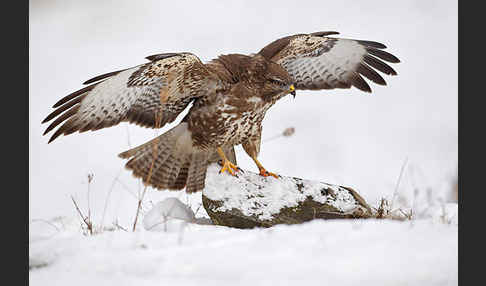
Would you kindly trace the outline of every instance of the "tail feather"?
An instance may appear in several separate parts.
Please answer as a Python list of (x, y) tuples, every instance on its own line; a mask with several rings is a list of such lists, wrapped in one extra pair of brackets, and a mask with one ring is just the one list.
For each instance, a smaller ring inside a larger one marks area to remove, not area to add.
[(157, 171), (155, 178), (159, 178), (160, 182), (167, 188), (174, 182), (177, 177), (179, 173), (181, 166), (189, 159), (191, 154), (185, 157), (183, 156), (177, 157), (173, 156), (169, 156), (168, 158), (161, 168)]
[(129, 159), (125, 166), (127, 169), (131, 170), (134, 176), (141, 178), (144, 184), (152, 186), (158, 189), (181, 190), (187, 185), (186, 192), (195, 192), (203, 189), (206, 171), (210, 152), (202, 151), (197, 149), (192, 146), (192, 140), (186, 123), (181, 123), (172, 129), (152, 140), (146, 143), (119, 154), (121, 158)]
[[(202, 164), (199, 171), (199, 175), (195, 174), (191, 178), (192, 184), (190, 184), (186, 190), (188, 192), (195, 192), (204, 188), (205, 177), (207, 168), (207, 166), (211, 163), (217, 162), (221, 159), (216, 151), (207, 159), (201, 158), (195, 158), (194, 162), (191, 157), (181, 168), (177, 177), (169, 187), (169, 189), (174, 190), (179, 190), (184, 188), (188, 180), (189, 172), (189, 167), (193, 164), (197, 164), (204, 160), (208, 161), (207, 164)], [(234, 147), (224, 148), (223, 150), (229, 160), (235, 164), (236, 164), (236, 157)], [(195, 172), (194, 168), (192, 171)]]
[(208, 164), (209, 154), (207, 153), (200, 153), (198, 154), (193, 154), (192, 158), (191, 163), (188, 170), (187, 181), (186, 192), (191, 193), (196, 192), (203, 189), (204, 187), (206, 172)]
[(186, 185), (187, 178), (188, 174), (188, 170), (190, 165), (190, 161), (187, 161), (180, 170), (178, 175), (177, 177), (169, 187), (170, 190), (178, 190), (183, 189)]
[(171, 171), (168, 176), (167, 183), (168, 187), (169, 187), (174, 183), (178, 176), (183, 165), (187, 162), (190, 157), (188, 157), (184, 160), (175, 160), (172, 168)]
[[(127, 169), (131, 170), (134, 176), (141, 178), (144, 184), (152, 186), (158, 189), (180, 190), (186, 187), (186, 192), (190, 193), (199, 191), (204, 188), (207, 166), (211, 163), (216, 162), (220, 159), (216, 151), (211, 152), (198, 150), (197, 148), (193, 147), (190, 132), (187, 128), (187, 123), (181, 123), (167, 132), (148, 142), (119, 154), (120, 158), (129, 159), (125, 166)], [(229, 160), (236, 164), (235, 152), (233, 147), (227, 147), (222, 149)]]
[(156, 141), (152, 140), (152, 145), (140, 146), (144, 148), (142, 148), (133, 152), (133, 157), (126, 163), (125, 168), (133, 170), (134, 176), (142, 178), (144, 183), (147, 184), (156, 178), (156, 174), (159, 168), (163, 165), (166, 160), (170, 155), (169, 150), (160, 147), (159, 144), (155, 145)]

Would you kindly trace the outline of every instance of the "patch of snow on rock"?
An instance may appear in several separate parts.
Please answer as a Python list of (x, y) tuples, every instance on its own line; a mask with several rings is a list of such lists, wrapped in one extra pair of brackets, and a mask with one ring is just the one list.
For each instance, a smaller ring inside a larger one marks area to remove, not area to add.
[(262, 220), (270, 220), (274, 214), (279, 213), (282, 208), (296, 206), (310, 196), (315, 201), (329, 204), (335, 207), (340, 211), (347, 212), (356, 208), (359, 204), (348, 190), (341, 187), (320, 182), (288, 177), (283, 176), (277, 179), (273, 177), (264, 177), (249, 171), (237, 171), (238, 178), (225, 173), (220, 175), (219, 171), (221, 167), (216, 164), (211, 164), (208, 168), (203, 195), (209, 199), (215, 201), (223, 201), (222, 205), (213, 211), (226, 211), (235, 208), (239, 210), (245, 215), (250, 216), (254, 215)]

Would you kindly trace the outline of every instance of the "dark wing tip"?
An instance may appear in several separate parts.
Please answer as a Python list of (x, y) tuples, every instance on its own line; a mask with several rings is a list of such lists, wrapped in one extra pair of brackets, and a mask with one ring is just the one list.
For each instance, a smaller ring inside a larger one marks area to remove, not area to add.
[(41, 121), (41, 124), (43, 124), (51, 120), (52, 118), (51, 119), (50, 115), (49, 115)]
[(372, 91), (369, 85), (368, 84), (358, 73), (354, 72), (351, 77), (350, 83), (357, 88), (365, 92), (371, 93)]
[(123, 69), (121, 70), (120, 70), (99, 75), (88, 80), (84, 82), (83, 81), (83, 86), (84, 85), (88, 84), (93, 83), (102, 79), (113, 76), (117, 74), (126, 70), (128, 69)]
[(60, 136), (63, 132), (58, 129), (50, 138), (48, 141), (48, 144), (55, 140), (56, 138)]
[(57, 135), (56, 137), (52, 136), (51, 137), (50, 139), (49, 139), (47, 144), (49, 144), (57, 138)]
[(321, 31), (319, 32), (315, 32), (310, 34), (310, 35), (315, 36), (319, 36), (321, 37), (331, 35), (336, 35), (340, 33), (336, 31)]
[(95, 83), (95, 84), (90, 85), (72, 93), (64, 97), (57, 102), (52, 106), (52, 108), (56, 108), (71, 100), (72, 99), (77, 97), (90, 91), (99, 83)]
[(389, 53), (382, 50), (374, 49), (376, 48), (371, 48), (367, 47), (366, 50), (368, 53), (373, 55), (379, 58), (388, 62), (395, 63), (399, 63), (400, 61), (397, 57)]
[(390, 75), (397, 75), (397, 72), (392, 68), (388, 65), (372, 55), (366, 54), (363, 59), (365, 63), (366, 63), (372, 67), (385, 74)]
[[(44, 136), (57, 126), (66, 120), (70, 118), (74, 115), (76, 114), (80, 107), (80, 105), (76, 105), (72, 107), (67, 111), (60, 116), (47, 127), (43, 134)], [(62, 127), (67, 127), (63, 125), (63, 126), (59, 129), (63, 129)]]
[(386, 82), (381, 75), (380, 75), (374, 70), (365, 63), (360, 63), (356, 71), (360, 74), (363, 75), (370, 80), (377, 84), (385, 86), (386, 84)]
[(87, 95), (85, 94), (80, 96), (79, 96), (71, 100), (59, 107), (48, 115), (41, 123), (43, 124), (51, 120), (55, 117), (62, 113), (73, 106), (81, 102), (83, 98)]
[(384, 44), (377, 42), (373, 41), (359, 40), (355, 40), (359, 43), (366, 47), (370, 47), (379, 49), (383, 49), (387, 48)]

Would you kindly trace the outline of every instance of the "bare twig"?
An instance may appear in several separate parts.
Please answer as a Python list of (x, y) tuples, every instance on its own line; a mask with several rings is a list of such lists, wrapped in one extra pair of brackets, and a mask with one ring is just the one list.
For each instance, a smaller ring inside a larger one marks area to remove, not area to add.
[(79, 208), (73, 196), (71, 196), (71, 198), (74, 204), (76, 209), (86, 225), (88, 230), (91, 235), (93, 234), (93, 229), (92, 222), (88, 220), (88, 218), (84, 216), (80, 209)]
[[(131, 190), (130, 189), (127, 185), (120, 180), (120, 178), (117, 178), (116, 180), (123, 188), (128, 193), (135, 199), (138, 201), (139, 198), (140, 197)], [(144, 207), (145, 208), (143, 201), (142, 203), (142, 207), (141, 211), (143, 215), (145, 211)], [(149, 201), (150, 203), (152, 202), (150, 201)]]
[[(143, 200), (149, 183), (151, 178), (153, 169), (156, 159), (158, 155), (158, 145), (159, 137), (156, 137), (156, 138), (153, 144), (153, 156), (151, 164), (148, 175), (147, 176), (147, 181), (146, 179), (147, 184), (145, 184), (141, 197), (139, 197), (136, 213), (133, 225), (132, 231), (135, 231), (139, 215), (142, 205)], [(162, 112), (156, 112), (155, 116), (156, 128), (160, 128), (161, 119), (160, 121)]]
[(115, 184), (123, 169), (124, 168), (121, 168), (117, 175), (112, 182), (112, 183), (109, 190), (107, 195), (105, 201), (102, 218), (101, 222), (101, 226), (102, 228), (104, 224), (104, 220), (108, 204), (110, 196), (114, 188)]
[(55, 224), (49, 221), (42, 219), (33, 219), (32, 218), (31, 223), (34, 222), (43, 222), (55, 228), (57, 232), (58, 231), (59, 232), (60, 230)]
[(123, 188), (124, 189), (133, 197), (136, 199), (138, 199), (137, 195), (133, 192), (132, 191), (129, 187), (118, 178), (116, 178), (116, 180)]
[(413, 209), (410, 209), (410, 211), (408, 213), (403, 211), (404, 210), (400, 209), (399, 210), (407, 219), (412, 220), (413, 216)]
[(380, 205), (377, 210), (376, 214), (376, 218), (384, 218), (388, 216), (389, 211), (389, 207), (388, 200), (387, 200), (384, 198), (383, 197), (380, 201)]
[(404, 163), (402, 165), (400, 173), (396, 184), (392, 199), (390, 206), (390, 209), (394, 208), (393, 207), (394, 202), (397, 195), (398, 194), (398, 190), (401, 179), (405, 169), (405, 167), (408, 161), (408, 157), (406, 157)]
[(116, 221), (112, 224), (114, 224), (114, 226), (126, 232), (128, 232), (128, 230), (120, 225), (119, 225), (117, 221)]
[(90, 173), (87, 175), (88, 181), (88, 187), (87, 196), (88, 214), (88, 220), (91, 221), (91, 217), (90, 200), (90, 186), (92, 181), (94, 177), (94, 174)]
[(196, 210), (194, 217), (195, 216), (196, 216), (200, 209), (202, 205), (202, 204), (201, 202)]

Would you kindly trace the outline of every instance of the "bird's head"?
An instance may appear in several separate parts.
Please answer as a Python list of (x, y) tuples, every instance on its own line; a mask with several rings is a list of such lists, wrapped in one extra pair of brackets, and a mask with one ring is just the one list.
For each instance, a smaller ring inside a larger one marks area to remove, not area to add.
[(277, 94), (283, 94), (285, 95), (290, 93), (295, 97), (296, 93), (294, 85), (293, 80), (285, 69), (283, 69), (280, 65), (270, 61), (267, 67), (267, 71), (265, 74), (266, 84), (267, 88), (271, 89)]
[(273, 97), (277, 96), (280, 98), (288, 94), (292, 94), (295, 98), (295, 88), (293, 84), (293, 80), (285, 69), (277, 63), (269, 60), (258, 54), (253, 56), (251, 63), (248, 70), (251, 78), (260, 84), (260, 92), (266, 96)]

